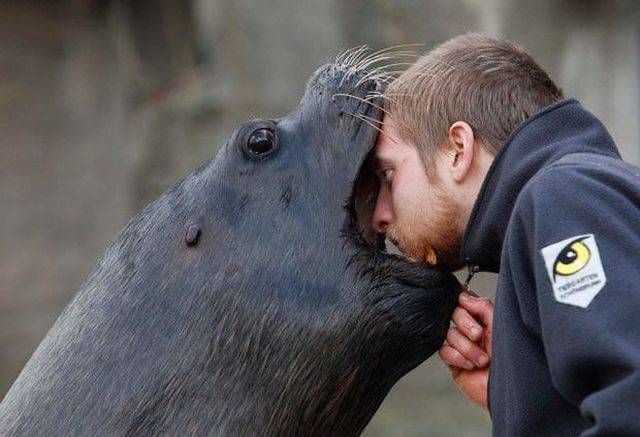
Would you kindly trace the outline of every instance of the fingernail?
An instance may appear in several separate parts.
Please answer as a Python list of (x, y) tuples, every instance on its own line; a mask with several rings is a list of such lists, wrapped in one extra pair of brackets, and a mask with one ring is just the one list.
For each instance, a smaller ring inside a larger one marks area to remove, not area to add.
[(481, 367), (483, 367), (488, 364), (489, 360), (489, 358), (487, 355), (481, 354), (483, 355), (480, 355), (477, 361), (477, 364)]
[(479, 326), (475, 325), (473, 325), (470, 329), (470, 331), (472, 335), (475, 339), (479, 338), (482, 332), (482, 330)]

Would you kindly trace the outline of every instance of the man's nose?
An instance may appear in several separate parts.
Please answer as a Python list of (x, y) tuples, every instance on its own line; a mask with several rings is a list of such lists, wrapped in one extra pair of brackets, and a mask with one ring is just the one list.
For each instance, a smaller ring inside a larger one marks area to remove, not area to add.
[(377, 233), (386, 233), (388, 226), (394, 221), (394, 216), (389, 191), (386, 187), (381, 187), (377, 198), (372, 220), (372, 228)]

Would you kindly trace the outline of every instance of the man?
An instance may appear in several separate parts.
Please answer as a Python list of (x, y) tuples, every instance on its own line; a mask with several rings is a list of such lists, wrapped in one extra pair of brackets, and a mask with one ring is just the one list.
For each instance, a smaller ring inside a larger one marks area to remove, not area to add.
[(622, 161), (616, 146), (603, 125), (574, 99), (563, 99), (562, 92), (528, 54), (514, 44), (471, 33), (453, 39), (430, 51), (390, 85), (386, 95), (388, 112), (375, 151), (381, 184), (373, 220), (374, 229), (390, 238), (407, 257), (454, 271), (468, 264), (472, 274), (477, 271), (499, 272), (494, 311), (491, 301), (463, 292), (440, 356), (450, 367), (453, 380), (470, 399), (490, 409), (495, 435), (640, 435), (640, 256), (640, 169)]

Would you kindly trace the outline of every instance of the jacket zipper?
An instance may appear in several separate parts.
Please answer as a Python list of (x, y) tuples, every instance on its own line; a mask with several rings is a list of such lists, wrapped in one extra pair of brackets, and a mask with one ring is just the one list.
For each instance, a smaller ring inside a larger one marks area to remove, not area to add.
[(479, 265), (473, 265), (469, 264), (468, 267), (468, 274), (463, 287), (467, 288), (470, 282), (475, 275), (475, 274), (479, 272), (480, 269)]

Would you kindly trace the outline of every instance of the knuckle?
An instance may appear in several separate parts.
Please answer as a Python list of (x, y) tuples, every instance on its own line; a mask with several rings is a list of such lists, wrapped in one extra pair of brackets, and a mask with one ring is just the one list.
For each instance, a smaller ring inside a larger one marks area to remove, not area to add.
[(453, 314), (455, 315), (451, 318), (455, 324), (457, 328), (467, 327), (469, 324), (470, 320), (461, 313), (458, 314)]
[(453, 341), (454, 344), (455, 343), (459, 343), (460, 339), (464, 337), (458, 328), (455, 327), (450, 329), (447, 335), (447, 341), (451, 346)]
[(476, 348), (473, 343), (472, 343), (465, 337), (459, 337), (456, 341), (452, 346), (456, 351), (456, 352), (460, 354), (466, 358), (473, 357), (476, 350)]
[(469, 330), (470, 330), (475, 327), (478, 327), (478, 323), (471, 317), (465, 317), (462, 325)]
[(473, 344), (469, 342), (465, 342), (461, 347), (462, 351), (463, 352), (465, 356), (476, 357), (474, 356), (478, 355), (477, 347), (473, 345)]
[(454, 332), (450, 331), (449, 332), (446, 337), (446, 340), (449, 345), (456, 341), (456, 336)]
[(444, 349), (439, 352), (440, 358), (446, 363), (450, 365), (455, 365), (456, 360), (455, 359), (455, 355), (453, 350), (451, 349)]
[(479, 300), (478, 304), (481, 308), (485, 310), (489, 310), (493, 308), (493, 304), (491, 300), (487, 298), (483, 297), (481, 298), (479, 298)]

